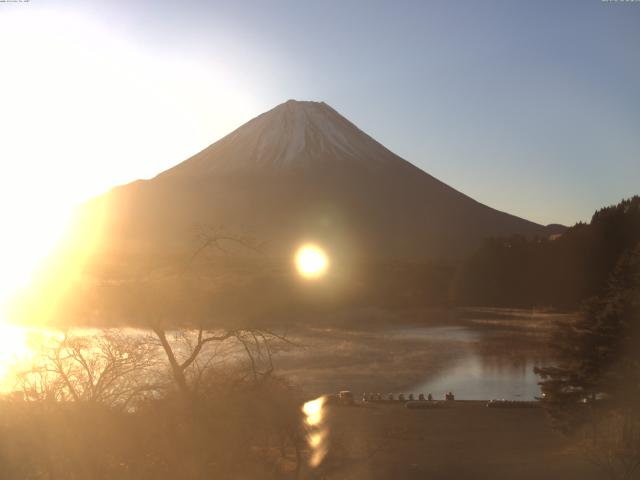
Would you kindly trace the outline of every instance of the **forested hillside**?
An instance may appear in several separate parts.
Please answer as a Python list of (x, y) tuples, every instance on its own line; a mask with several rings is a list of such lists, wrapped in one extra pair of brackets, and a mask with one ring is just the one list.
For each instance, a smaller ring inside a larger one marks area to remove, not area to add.
[(453, 296), (456, 304), (504, 306), (550, 306), (568, 308), (575, 308), (585, 299), (602, 292), (610, 274), (621, 255), (630, 250), (640, 242), (640, 197), (635, 196), (619, 203), (596, 211), (589, 223), (579, 223), (569, 229), (562, 235), (550, 238), (527, 238), (520, 236), (487, 239), (481, 248), (472, 255), (460, 268), (453, 283)]

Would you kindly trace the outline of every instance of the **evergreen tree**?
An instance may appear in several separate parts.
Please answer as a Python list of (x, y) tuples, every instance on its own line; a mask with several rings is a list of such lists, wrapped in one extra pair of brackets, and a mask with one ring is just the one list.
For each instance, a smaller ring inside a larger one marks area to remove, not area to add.
[(559, 366), (535, 369), (542, 379), (543, 403), (551, 417), (555, 427), (565, 432), (581, 432), (588, 437), (591, 458), (606, 467), (612, 478), (631, 478), (640, 471), (640, 256), (640, 242), (636, 247), (620, 256), (603, 294), (586, 302), (579, 320), (560, 325), (555, 340), (561, 359)]

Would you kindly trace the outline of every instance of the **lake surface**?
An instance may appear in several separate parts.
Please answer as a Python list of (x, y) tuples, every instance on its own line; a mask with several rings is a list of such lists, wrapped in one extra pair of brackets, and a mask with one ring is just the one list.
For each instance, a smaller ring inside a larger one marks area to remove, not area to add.
[(344, 389), (353, 391), (358, 397), (364, 392), (407, 394), (431, 393), (437, 399), (442, 398), (445, 392), (452, 391), (457, 399), (484, 400), (492, 399), (533, 400), (540, 395), (539, 381), (533, 367), (552, 365), (554, 361), (549, 344), (549, 334), (555, 320), (562, 316), (518, 311), (507, 311), (492, 315), (468, 318), (456, 325), (424, 325), (409, 327), (380, 327), (348, 330), (330, 328), (308, 332), (302, 338), (302, 342), (308, 345), (302, 356), (299, 352), (287, 354), (281, 364), (281, 371), (312, 394), (330, 393)]
[(416, 392), (432, 393), (435, 398), (442, 398), (444, 392), (452, 391), (458, 399), (482, 400), (491, 399), (524, 400), (533, 400), (540, 395), (539, 378), (534, 372), (534, 367), (550, 363), (532, 359), (523, 363), (511, 363), (507, 360), (499, 365), (488, 364), (479, 356), (471, 354), (452, 365), (439, 375), (434, 378), (430, 378), (415, 387)]
[[(506, 332), (500, 329), (489, 330), (467, 326), (461, 327), (423, 327), (414, 330), (413, 335), (436, 339), (444, 344), (468, 343), (468, 351), (458, 350), (458, 358), (451, 359), (440, 373), (428, 375), (426, 379), (415, 386), (415, 391), (419, 393), (432, 393), (435, 398), (443, 398), (444, 392), (451, 391), (460, 399), (486, 399), (533, 400), (540, 395), (539, 378), (534, 372), (534, 367), (552, 364), (551, 358), (545, 358), (546, 343), (541, 339), (527, 338), (528, 342), (523, 342), (522, 333)], [(407, 335), (405, 331), (400, 335)]]
[[(468, 314), (453, 322), (449, 319), (439, 324), (431, 318), (409, 326), (397, 326), (391, 321), (367, 325), (359, 320), (357, 327), (333, 326), (300, 326), (288, 336), (297, 344), (284, 348), (274, 356), (276, 372), (307, 393), (314, 396), (350, 389), (359, 397), (364, 392), (404, 394), (432, 393), (435, 398), (441, 398), (445, 392), (452, 391), (458, 399), (481, 400), (495, 399), (532, 400), (541, 394), (533, 368), (554, 363), (549, 346), (549, 334), (554, 323), (561, 315), (516, 310), (502, 311), (494, 310)], [(23, 364), (33, 353), (34, 337), (47, 337), (50, 333), (5, 326), (0, 332), (5, 347), (0, 358), (0, 375), (3, 379), (2, 390), (9, 391), (14, 385), (9, 366), (20, 357)]]

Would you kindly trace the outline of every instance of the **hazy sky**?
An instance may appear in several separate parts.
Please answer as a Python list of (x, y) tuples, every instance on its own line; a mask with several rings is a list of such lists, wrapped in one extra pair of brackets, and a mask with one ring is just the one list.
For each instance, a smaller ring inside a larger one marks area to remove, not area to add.
[(640, 2), (562, 1), (454, 1), (450, 2), (296, 1), (95, 1), (33, 0), (29, 3), (0, 3), (0, 57), (4, 65), (0, 93), (0, 156), (4, 174), (0, 184), (5, 196), (41, 197), (31, 208), (42, 208), (42, 197), (58, 199), (61, 206), (95, 194), (114, 184), (152, 175), (188, 157), (256, 115), (289, 98), (325, 101), (391, 150), (455, 188), (488, 205), (542, 223), (587, 221), (594, 209), (640, 192)]

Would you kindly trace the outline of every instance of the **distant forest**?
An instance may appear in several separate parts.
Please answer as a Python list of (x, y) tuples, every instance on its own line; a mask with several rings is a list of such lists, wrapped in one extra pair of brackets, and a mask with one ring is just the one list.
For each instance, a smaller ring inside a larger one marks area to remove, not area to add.
[(512, 236), (505, 238), (490, 238), (458, 268), (451, 284), (451, 299), (455, 304), (462, 305), (575, 308), (584, 300), (602, 292), (610, 275), (620, 257), (640, 243), (640, 196), (635, 196), (619, 203), (596, 211), (589, 223), (579, 223), (567, 229), (563, 234), (550, 238), (526, 238), (522, 236)]
[(521, 235), (487, 238), (480, 247), (464, 258), (457, 260), (443, 259), (426, 263), (414, 263), (398, 261), (364, 263), (359, 266), (346, 293), (330, 301), (331, 296), (304, 298), (288, 295), (284, 303), (291, 312), (295, 305), (299, 312), (307, 312), (320, 307), (331, 310), (343, 307), (417, 308), (439, 306), (481, 306), (577, 310), (585, 300), (602, 294), (619, 259), (640, 243), (640, 196), (634, 196), (615, 205), (603, 208), (594, 213), (589, 223), (581, 222), (552, 237), (528, 237)]
[[(141, 275), (147, 266), (132, 266), (132, 280), (118, 283), (109, 281), (97, 282), (74, 297), (85, 299), (74, 306), (77, 318), (91, 318), (101, 325), (121, 325), (123, 318), (139, 318), (154, 310), (187, 324), (202, 322), (207, 326), (228, 327), (241, 320), (250, 324), (276, 321), (282, 323), (339, 317), (342, 312), (356, 310), (410, 310), (431, 307), (483, 306), (525, 308), (531, 307), (577, 310), (586, 299), (602, 294), (618, 260), (640, 243), (640, 196), (635, 196), (616, 205), (597, 210), (589, 223), (579, 223), (550, 238), (517, 236), (486, 239), (479, 248), (461, 259), (441, 259), (423, 263), (395, 259), (355, 260), (328, 280), (306, 288), (292, 272), (289, 264), (260, 256), (200, 255), (183, 270), (156, 269), (159, 273), (154, 276)], [(60, 324), (73, 323), (62, 317)], [(215, 235), (206, 241), (215, 243)], [(104, 312), (99, 319), (95, 311)]]

